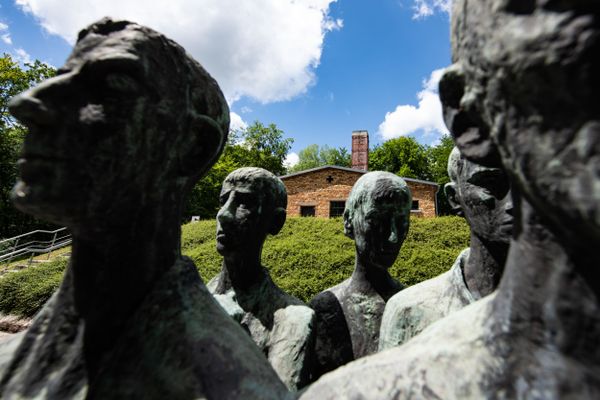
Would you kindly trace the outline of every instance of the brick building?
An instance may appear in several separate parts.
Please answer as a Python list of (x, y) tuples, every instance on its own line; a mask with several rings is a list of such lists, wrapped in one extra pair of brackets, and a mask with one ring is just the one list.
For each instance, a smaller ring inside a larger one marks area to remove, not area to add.
[[(368, 159), (368, 133), (364, 131), (354, 131), (352, 137), (352, 162), (353, 168), (334, 166), (324, 166), (287, 175), (280, 177), (286, 186), (288, 197), (287, 216), (306, 216), (329, 217), (341, 216), (345, 206), (345, 202), (355, 182), (367, 171)], [(436, 183), (409, 178), (402, 178), (407, 182), (412, 194), (413, 202), (411, 211), (414, 216), (425, 217), (433, 217), (437, 215), (436, 193), (439, 187)]]

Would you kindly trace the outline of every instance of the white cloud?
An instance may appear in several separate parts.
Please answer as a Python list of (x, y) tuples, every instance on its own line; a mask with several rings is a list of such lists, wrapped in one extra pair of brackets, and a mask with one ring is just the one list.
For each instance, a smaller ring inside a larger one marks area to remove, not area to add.
[(7, 24), (0, 22), (0, 38), (4, 43), (8, 45), (12, 45), (12, 39), (10, 35), (9, 28)]
[(299, 155), (293, 152), (287, 155), (283, 163), (285, 168), (290, 168), (296, 165), (299, 161)]
[(242, 119), (240, 115), (234, 112), (230, 112), (230, 131), (236, 131), (246, 129), (249, 125)]
[(395, 137), (404, 136), (422, 131), (426, 134), (449, 134), (443, 120), (442, 109), (437, 87), (444, 70), (443, 68), (432, 72), (428, 80), (423, 80), (423, 90), (417, 93), (418, 102), (418, 106), (408, 105), (400, 105), (392, 112), (386, 113), (385, 119), (379, 126), (379, 132), (382, 137), (387, 140)]
[(413, 15), (413, 19), (423, 19), (428, 17), (432, 15), (436, 12), (444, 12), (449, 14), (451, 8), (452, 0), (414, 0), (413, 9), (414, 13)]
[(33, 60), (29, 54), (22, 48), (17, 48), (13, 51), (15, 51), (14, 55), (16, 59), (17, 60), (23, 64), (27, 63), (31, 63), (34, 61)]
[(150, 2), (146, 0), (16, 0), (16, 4), (36, 17), (40, 24), (49, 32), (61, 36), (73, 44), (80, 29), (106, 15), (116, 18), (128, 19), (146, 25), (163, 33), (183, 46), (216, 78), (230, 103), (245, 95), (263, 103), (286, 100), (305, 92), (315, 81), (315, 68), (319, 65), (325, 33), (342, 27), (342, 21), (332, 19), (329, 15), (329, 5), (337, 0), (256, 0), (250, 1), (228, 0), (175, 0), (168, 2)]
[(250, 107), (244, 106), (241, 109), (241, 111), (243, 114), (250, 113), (253, 111)]

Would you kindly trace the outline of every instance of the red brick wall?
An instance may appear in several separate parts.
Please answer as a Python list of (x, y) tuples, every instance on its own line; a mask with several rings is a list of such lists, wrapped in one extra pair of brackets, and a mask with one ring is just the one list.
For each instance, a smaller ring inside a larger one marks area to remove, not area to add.
[[(330, 201), (345, 201), (348, 196), (353, 185), (363, 173), (342, 170), (335, 168), (326, 168), (317, 171), (300, 174), (282, 179), (288, 192), (288, 205), (287, 210), (288, 216), (300, 216), (300, 206), (315, 206), (315, 217), (329, 217)], [(436, 186), (416, 182), (406, 181), (412, 193), (413, 200), (419, 200), (419, 210), (411, 212), (413, 216), (422, 217), (435, 217), (435, 200)], [(327, 180), (328, 176), (333, 178), (330, 184)]]
[[(349, 185), (350, 187), (364, 174), (361, 172), (352, 172), (335, 168), (326, 168), (312, 172), (303, 173), (287, 178), (283, 177), (283, 181), (287, 190), (288, 196), (301, 192), (314, 191), (318, 189), (326, 188), (333, 185)], [(331, 176), (334, 179), (330, 182), (326, 179)]]
[(315, 216), (328, 218), (330, 210), (330, 201), (346, 201), (353, 186), (347, 185), (331, 185), (331, 186), (314, 191), (306, 192), (300, 192), (292, 195), (288, 195), (288, 199), (287, 216), (300, 216), (300, 206), (315, 206)]
[(422, 217), (436, 217), (436, 197), (437, 187), (432, 185), (409, 181), (406, 181), (411, 191), (413, 200), (419, 200), (419, 210), (411, 212), (413, 216)]

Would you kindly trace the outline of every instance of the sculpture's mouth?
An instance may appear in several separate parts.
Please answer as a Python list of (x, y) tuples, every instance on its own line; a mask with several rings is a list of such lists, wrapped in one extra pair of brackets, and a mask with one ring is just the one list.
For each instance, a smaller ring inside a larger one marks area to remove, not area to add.
[(42, 181), (54, 178), (56, 174), (58, 165), (65, 165), (68, 160), (56, 157), (30, 154), (24, 154), (17, 162), (20, 179), (29, 183)]

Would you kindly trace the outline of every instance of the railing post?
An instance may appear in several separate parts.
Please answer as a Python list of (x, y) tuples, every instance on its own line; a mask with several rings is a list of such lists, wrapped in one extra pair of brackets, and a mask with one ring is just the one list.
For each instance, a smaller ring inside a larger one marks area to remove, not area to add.
[(56, 240), (57, 234), (58, 234), (56, 230), (49, 250), (48, 251), (47, 259), (45, 260), (49, 260), (50, 256), (51, 253)]
[(11, 260), (12, 260), (14, 256), (14, 252), (15, 252), (18, 245), (18, 243), (20, 239), (18, 238), (17, 238), (13, 247), (13, 249), (11, 253), (11, 255), (6, 263), (6, 265), (9, 265)]

